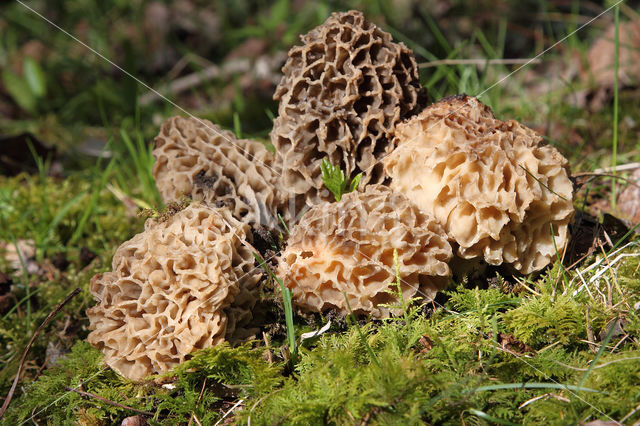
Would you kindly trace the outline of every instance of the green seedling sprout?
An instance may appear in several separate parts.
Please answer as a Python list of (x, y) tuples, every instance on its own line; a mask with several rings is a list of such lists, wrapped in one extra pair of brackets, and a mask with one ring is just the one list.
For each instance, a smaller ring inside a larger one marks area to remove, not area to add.
[(327, 159), (323, 159), (321, 164), (322, 178), (325, 185), (332, 193), (334, 196), (336, 201), (340, 201), (342, 196), (347, 193), (352, 192), (357, 188), (362, 177), (362, 173), (357, 174), (349, 183), (343, 171), (337, 166), (332, 165)]

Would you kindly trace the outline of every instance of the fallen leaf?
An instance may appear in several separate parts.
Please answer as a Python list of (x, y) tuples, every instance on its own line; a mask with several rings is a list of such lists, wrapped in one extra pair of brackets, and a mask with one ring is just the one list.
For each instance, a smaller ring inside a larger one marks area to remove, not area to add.
[(607, 323), (605, 327), (598, 333), (598, 337), (600, 341), (604, 340), (608, 333), (612, 332), (612, 338), (618, 337), (622, 336), (626, 334), (624, 327), (627, 322), (623, 319), (619, 318), (615, 318)]
[[(615, 26), (613, 22), (605, 31), (603, 35), (594, 42), (587, 54), (587, 59), (589, 66), (589, 71), (585, 76), (588, 83), (596, 86), (590, 96), (588, 107), (592, 110), (601, 109), (606, 103), (610, 101), (615, 83)], [(619, 45), (618, 76), (620, 88), (640, 84), (640, 79), (638, 71), (640, 67), (640, 20), (633, 20), (619, 24), (618, 29)]]
[(520, 354), (533, 352), (532, 348), (523, 342), (516, 339), (512, 334), (508, 334), (503, 332), (499, 332), (498, 337), (498, 341), (502, 348), (509, 350), (516, 353), (520, 353)]
[(620, 218), (631, 223), (632, 226), (640, 222), (640, 167), (629, 177), (629, 181), (634, 184), (629, 183), (625, 189), (619, 194), (617, 201), (617, 207)]
[(433, 349), (433, 344), (431, 340), (428, 335), (425, 335), (421, 336), (418, 342), (422, 347), (424, 349), (421, 349), (420, 353), (426, 353)]

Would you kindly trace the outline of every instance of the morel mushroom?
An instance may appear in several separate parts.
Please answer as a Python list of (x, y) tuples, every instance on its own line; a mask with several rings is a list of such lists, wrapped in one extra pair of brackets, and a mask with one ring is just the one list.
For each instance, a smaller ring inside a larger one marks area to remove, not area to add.
[(298, 199), (310, 206), (322, 200), (331, 200), (331, 195), (323, 185), (320, 162), (325, 158), (342, 169), (349, 178), (360, 172), (365, 172), (360, 185), (380, 182), (383, 178), (382, 167), (378, 160), (393, 149), (392, 136), (396, 124), (420, 110), (426, 102), (426, 90), (420, 86), (416, 63), (411, 51), (405, 45), (392, 42), (390, 35), (364, 19), (360, 12), (351, 11), (343, 13), (335, 13), (323, 24), (301, 37), (303, 45), (293, 47), (288, 54), (288, 59), (283, 69), (284, 75), (273, 97), (279, 101), (279, 115), (274, 122), (271, 138), (283, 167), (282, 187), (289, 191), (293, 199)]
[(416, 296), (425, 297), (428, 301), (434, 298), (437, 290), (444, 288), (448, 282), (449, 270), (447, 263), (452, 256), (452, 250), (440, 225), (432, 218), (423, 212), (405, 196), (380, 185), (369, 185), (364, 192), (354, 192), (344, 195), (341, 201), (336, 203), (323, 202), (312, 207), (293, 228), (286, 248), (279, 259), (278, 274), (292, 291), (294, 304), (306, 310), (318, 312), (334, 309), (346, 314), (348, 312), (343, 292), (345, 292), (352, 310), (357, 314), (367, 313), (376, 318), (387, 317), (391, 311), (387, 305), (400, 305), (401, 301), (391, 292), (396, 288), (389, 286), (396, 281), (393, 249), (397, 249), (402, 292), (405, 301)]
[(457, 242), (457, 255), (466, 259), (481, 257), (491, 265), (508, 264), (521, 273), (530, 273), (542, 269), (556, 257), (556, 248), (561, 251), (569, 239), (568, 226), (574, 214), (572, 187), (568, 162), (554, 147), (544, 144), (541, 137), (532, 130), (515, 121), (502, 121), (495, 118), (491, 110), (476, 99), (462, 95), (443, 99), (396, 128), (397, 149), (384, 160), (385, 170), (391, 178), (390, 187), (405, 194), (426, 212), (433, 215), (445, 229), (451, 241)]
[(153, 154), (156, 161), (152, 170), (157, 186), (165, 202), (179, 201), (184, 195), (219, 207), (225, 205), (231, 209), (235, 218), (247, 223), (263, 225), (268, 228), (274, 228), (278, 226), (276, 210), (279, 202), (274, 185), (279, 174), (275, 169), (273, 154), (260, 142), (243, 139), (239, 140), (231, 132), (223, 130), (209, 121), (193, 118), (172, 117), (164, 122), (158, 136)]
[(238, 327), (246, 325), (252, 316), (251, 311), (257, 299), (257, 282), (261, 275), (254, 267), (252, 249), (245, 240), (251, 238), (248, 225), (235, 220), (228, 208), (216, 209), (200, 205), (192, 205), (163, 222), (150, 219), (145, 223), (145, 230), (120, 246), (113, 257), (112, 271), (95, 275), (91, 281), (91, 292), (98, 302), (96, 306), (87, 310), (92, 331), (88, 337), (90, 343), (104, 352), (106, 364), (122, 375), (133, 380), (140, 380), (152, 373), (163, 372), (183, 361), (190, 352), (220, 343)]

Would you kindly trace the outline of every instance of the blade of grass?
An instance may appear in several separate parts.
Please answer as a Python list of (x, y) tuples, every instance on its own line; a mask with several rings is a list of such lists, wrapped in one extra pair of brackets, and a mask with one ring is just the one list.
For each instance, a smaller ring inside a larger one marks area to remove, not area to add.
[(290, 234), (289, 228), (287, 226), (283, 218), (280, 214), (281, 213), (277, 213), (278, 218), (280, 222), (283, 226), (287, 234)]
[(556, 255), (557, 260), (562, 274), (563, 280), (565, 284), (565, 288), (569, 286), (569, 281), (567, 276), (565, 272), (565, 268), (562, 262), (555, 238), (554, 227), (553, 229), (553, 224), (550, 224), (550, 230), (552, 238), (554, 248)]
[[(612, 151), (612, 174), (616, 174), (618, 142), (618, 103), (619, 81), (618, 77), (619, 65), (619, 5), (616, 5), (614, 10), (615, 30), (615, 35), (614, 44), (615, 48), (614, 59), (614, 93), (613, 116), (613, 138), (612, 142), (613, 146)], [(614, 212), (616, 210), (617, 196), (617, 189), (615, 179), (612, 183), (612, 188), (611, 205)]]
[(38, 287), (32, 292), (18, 301), (14, 306), (12, 306), (10, 310), (4, 315), (0, 321), (4, 321), (25, 302), (26, 302), (37, 293), (45, 287), (41, 286), (39, 287)]
[(605, 338), (602, 342), (599, 350), (582, 377), (578, 385), (579, 388), (583, 388), (582, 387), (596, 365), (598, 360), (602, 355), (606, 349), (606, 346), (609, 342), (612, 337), (616, 327), (612, 324)]
[(253, 255), (260, 265), (271, 278), (279, 284), (284, 306), (285, 314), (285, 320), (287, 328), (287, 335), (290, 351), (292, 355), (291, 361), (293, 365), (297, 361), (298, 355), (298, 349), (296, 344), (293, 320), (292, 297), (291, 290), (284, 285), (282, 280), (276, 276), (259, 254), (254, 252)]
[(357, 330), (359, 336), (366, 349), (375, 365), (380, 368), (381, 366), (374, 352), (368, 343), (364, 335), (350, 306), (346, 292), (343, 292), (343, 296), (344, 296), (348, 312), (349, 312), (349, 316), (353, 322)]
[(96, 210), (97, 205), (100, 193), (104, 188), (107, 180), (110, 175), (112, 170), (115, 165), (115, 161), (113, 158), (107, 166), (100, 177), (98, 185), (94, 187), (89, 202), (82, 215), (68, 243), (71, 247), (80, 237), (88, 220)]
[(88, 191), (86, 190), (80, 193), (70, 200), (63, 206), (50, 223), (48, 227), (47, 231), (43, 239), (40, 244), (43, 251), (49, 242), (52, 237), (54, 230), (65, 216), (70, 209), (76, 204), (86, 195)]
[(574, 392), (578, 392), (582, 391), (596, 393), (604, 393), (600, 391), (588, 388), (583, 388), (579, 386), (559, 384), (557, 383), (547, 383), (533, 382), (531, 383), (516, 383), (502, 384), (483, 386), (476, 388), (467, 390), (463, 393), (501, 390), (514, 389), (512, 390), (523, 389), (550, 389), (569, 390)]
[(239, 139), (243, 138), (242, 137), (242, 128), (239, 114), (236, 112), (234, 112), (233, 115), (234, 132), (236, 137)]

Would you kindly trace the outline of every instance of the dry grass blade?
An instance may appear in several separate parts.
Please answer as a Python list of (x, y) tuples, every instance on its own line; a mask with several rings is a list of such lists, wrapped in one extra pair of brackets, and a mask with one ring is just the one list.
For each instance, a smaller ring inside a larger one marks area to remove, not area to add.
[(534, 64), (541, 63), (540, 59), (531, 58), (517, 59), (490, 59), (478, 58), (476, 59), (447, 59), (428, 62), (418, 64), (418, 68), (428, 68), (446, 65), (476, 65), (480, 66), (489, 65), (505, 65)]
[(215, 426), (219, 425), (227, 416), (231, 413), (240, 405), (244, 402), (244, 399), (239, 399), (232, 408), (224, 414), (222, 418), (217, 422), (216, 422)]

